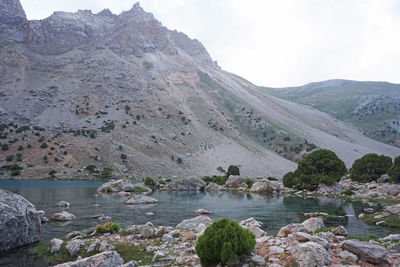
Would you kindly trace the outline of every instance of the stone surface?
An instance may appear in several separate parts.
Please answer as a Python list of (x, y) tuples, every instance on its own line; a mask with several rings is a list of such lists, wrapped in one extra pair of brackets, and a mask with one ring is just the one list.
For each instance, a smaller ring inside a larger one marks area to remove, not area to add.
[(134, 187), (131, 181), (129, 180), (124, 179), (120, 179), (118, 180), (112, 180), (100, 186), (98, 189), (99, 192), (108, 193), (127, 192), (132, 192), (132, 191)]
[(257, 266), (266, 266), (266, 262), (264, 258), (264, 257), (257, 255), (255, 255), (250, 258), (251, 263), (255, 264)]
[(202, 179), (196, 178), (184, 178), (182, 179), (174, 180), (169, 184), (164, 187), (163, 190), (168, 191), (200, 191), (205, 189), (206, 184)]
[(335, 228), (330, 231), (335, 235), (346, 236), (348, 235), (348, 232), (344, 226), (339, 226)]
[(70, 255), (73, 256), (77, 256), (79, 253), (80, 249), (84, 244), (84, 242), (78, 239), (75, 239), (68, 242), (67, 242), (65, 247)]
[(310, 242), (296, 244), (291, 247), (290, 251), (294, 259), (299, 267), (316, 267), (328, 265), (332, 262), (327, 252), (324, 247), (314, 242), (310, 241)]
[(290, 234), (292, 234), (296, 232), (308, 232), (306, 228), (305, 228), (303, 224), (295, 223), (284, 226), (284, 227), (281, 228), (277, 235), (279, 237), (286, 237)]
[(324, 227), (324, 223), (322, 218), (318, 217), (313, 217), (308, 219), (303, 222), (302, 223), (302, 224), (308, 232), (313, 233), (317, 231), (318, 230), (322, 229)]
[(34, 205), (21, 196), (5, 190), (0, 189), (0, 252), (9, 250), (21, 246), (34, 243), (40, 240), (40, 230), (41, 224), (40, 217)]
[(223, 187), (215, 183), (211, 183), (213, 182), (210, 183), (206, 186), (205, 186), (204, 190), (208, 192), (215, 192), (222, 191), (226, 191), (226, 188)]
[(112, 251), (116, 249), (116, 247), (115, 246), (108, 243), (108, 242), (104, 240), (102, 241), (101, 242), (99, 247), (99, 251), (101, 252), (108, 251)]
[(276, 189), (271, 182), (267, 181), (262, 181), (260, 182), (256, 182), (251, 186), (250, 190), (251, 192), (255, 192), (259, 193), (260, 192), (264, 192), (273, 193)]
[(205, 209), (201, 208), (202, 209), (198, 209), (194, 212), (199, 215), (211, 214), (211, 212)]
[(60, 211), (62, 212), (55, 213), (51, 215), (50, 219), (53, 221), (71, 221), (76, 219), (76, 217), (72, 214), (68, 212), (64, 211)]
[(342, 259), (352, 262), (356, 262), (358, 261), (358, 257), (354, 254), (346, 250), (344, 250), (340, 252), (339, 255)]
[(27, 22), (26, 15), (21, 5), (19, 0), (2, 0), (0, 3), (0, 24), (7, 24), (15, 26), (17, 26), (26, 22)]
[(99, 253), (93, 256), (81, 259), (73, 262), (69, 262), (57, 265), (55, 266), (58, 267), (116, 267), (120, 266), (124, 263), (123, 260), (117, 252), (113, 251), (107, 251), (105, 252)]
[(242, 176), (231, 175), (227, 180), (225, 186), (227, 188), (242, 188), (240, 187), (246, 188), (248, 187), (246, 183), (245, 182), (245, 178), (241, 177)]
[(69, 208), (70, 204), (69, 202), (65, 201), (60, 201), (57, 203), (57, 207), (62, 208)]
[(137, 229), (141, 235), (145, 238), (153, 238), (155, 235), (155, 229), (152, 223), (151, 222), (145, 223), (147, 224), (137, 226)]
[(50, 251), (53, 253), (58, 252), (61, 247), (61, 245), (65, 242), (62, 240), (57, 238), (53, 238), (52, 240), (51, 238), (50, 245)]
[(240, 225), (248, 229), (255, 235), (256, 239), (260, 238), (266, 235), (266, 232), (260, 227), (262, 227), (262, 223), (258, 221), (257, 221), (252, 217), (250, 218), (249, 218), (239, 222)]
[(135, 205), (142, 204), (149, 204), (158, 203), (158, 200), (154, 198), (147, 196), (139, 194), (134, 194), (130, 196), (129, 196), (125, 202), (125, 204), (131, 204)]
[(201, 223), (207, 226), (211, 225), (214, 221), (210, 218), (207, 216), (197, 216), (197, 217), (189, 219), (184, 220), (177, 225), (176, 228), (186, 229), (191, 230), (195, 230), (198, 226)]
[(346, 240), (342, 243), (341, 247), (345, 250), (347, 250), (353, 253), (359, 257), (359, 259), (361, 259), (371, 263), (378, 264), (384, 262), (384, 259), (387, 254), (387, 253), (386, 249), (381, 246), (366, 242), (361, 241), (354, 239), (350, 240)]
[(385, 211), (386, 211), (392, 214), (400, 214), (400, 204), (396, 204), (398, 205), (387, 206), (385, 209)]

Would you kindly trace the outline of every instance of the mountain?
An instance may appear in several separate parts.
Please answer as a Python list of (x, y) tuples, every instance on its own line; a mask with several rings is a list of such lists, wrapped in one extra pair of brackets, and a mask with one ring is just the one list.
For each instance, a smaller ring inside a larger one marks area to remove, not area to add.
[(307, 153), (319, 147), (332, 149), (342, 157), (348, 166), (365, 153), (376, 152), (394, 156), (400, 154), (400, 149), (369, 139), (353, 126), (339, 121), (328, 114), (309, 107), (277, 98), (240, 77), (222, 70), (212, 59), (201, 43), (180, 32), (169, 30), (136, 3), (131, 10), (115, 15), (107, 9), (95, 14), (88, 10), (73, 13), (56, 12), (46, 19), (27, 21), (19, 1), (1, 0), (0, 11), (0, 58), (0, 132), (2, 168), (3, 176), (17, 175), (34, 178), (52, 176), (60, 178), (85, 178), (91, 172), (104, 174), (112, 168), (115, 174), (126, 176), (196, 176), (218, 174), (217, 167), (227, 168), (231, 164), (240, 165), (243, 176), (280, 176), (296, 167), (296, 162)]
[(300, 87), (278, 88), (260, 88), (273, 95), (294, 102), (312, 106), (317, 109), (328, 113), (340, 120), (346, 121), (363, 130), (364, 134), (372, 138), (388, 144), (400, 147), (400, 84), (393, 84), (386, 82), (363, 82), (344, 80), (331, 80), (327, 81), (311, 83)]

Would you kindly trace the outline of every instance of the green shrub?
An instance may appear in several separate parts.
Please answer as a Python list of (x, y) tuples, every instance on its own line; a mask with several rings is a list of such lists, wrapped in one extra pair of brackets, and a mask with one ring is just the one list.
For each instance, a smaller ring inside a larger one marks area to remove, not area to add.
[(57, 172), (54, 170), (50, 170), (48, 174), (50, 175), (48, 176), (54, 177)]
[(47, 143), (43, 143), (40, 145), (41, 146), (39, 147), (44, 149), (48, 147)]
[(215, 176), (206, 176), (202, 177), (202, 180), (208, 184), (211, 182), (215, 183), (219, 185), (223, 185), (225, 184), (227, 179), (226, 176), (219, 176), (213, 175)]
[(14, 177), (15, 176), (17, 176), (21, 174), (20, 170), (14, 170), (9, 174)]
[(99, 233), (115, 233), (119, 231), (121, 227), (120, 226), (118, 223), (110, 222), (108, 222), (103, 225), (97, 225), (95, 229), (96, 232)]
[(5, 151), (9, 149), (9, 145), (7, 144), (2, 144), (1, 147), (2, 150)]
[(85, 169), (91, 174), (97, 172), (98, 172), (97, 169), (98, 168), (94, 165), (88, 165)]
[(226, 175), (228, 179), (230, 175), (240, 175), (240, 170), (238, 166), (234, 165), (230, 165), (228, 168)]
[(346, 168), (344, 162), (338, 158), (338, 156), (332, 151), (325, 149), (317, 150), (309, 154), (299, 161), (297, 169), (293, 172), (290, 172), (284, 175), (283, 180), (284, 187), (294, 188), (298, 190), (302, 190), (304, 189), (312, 191), (317, 187), (319, 183), (323, 183), (330, 185), (336, 182), (340, 181), (341, 176), (346, 173)]
[(246, 185), (247, 183), (248, 188), (252, 188), (250, 187), (254, 184), (254, 180), (251, 178), (246, 178), (245, 181)]
[(18, 149), (18, 151), (23, 151), (24, 149), (24, 147), (23, 146), (19, 146)]
[(383, 174), (387, 173), (389, 169), (392, 165), (392, 160), (390, 157), (383, 155), (379, 155), (372, 153), (365, 155), (359, 159), (354, 162), (350, 170), (350, 178), (354, 181), (367, 183), (376, 180)]
[(153, 178), (149, 177), (146, 177), (145, 180), (145, 185), (150, 187), (154, 187), (155, 186), (155, 182)]
[(268, 177), (266, 178), (270, 181), (278, 181), (278, 179), (274, 177)]
[(112, 177), (113, 169), (111, 168), (106, 167), (104, 168), (103, 169), (100, 174), (100, 177), (104, 179), (108, 179)]
[(6, 161), (10, 162), (14, 160), (14, 155), (10, 155), (6, 156)]
[(400, 183), (400, 156), (399, 156), (395, 158), (393, 165), (388, 171), (389, 177), (390, 175), (391, 180), (397, 183)]
[(236, 222), (227, 218), (222, 218), (212, 224), (211, 226), (207, 227), (203, 234), (199, 237), (195, 247), (197, 255), (198, 255), (203, 266), (215, 265), (219, 263), (226, 264), (232, 264), (244, 259), (247, 258), (254, 248), (256, 243), (254, 234), (247, 229), (243, 228)]
[(122, 160), (126, 160), (127, 159), (127, 155), (125, 154), (121, 154), (121, 156), (120, 156)]
[(351, 196), (355, 194), (353, 190), (352, 189), (348, 189), (341, 192), (342, 195)]

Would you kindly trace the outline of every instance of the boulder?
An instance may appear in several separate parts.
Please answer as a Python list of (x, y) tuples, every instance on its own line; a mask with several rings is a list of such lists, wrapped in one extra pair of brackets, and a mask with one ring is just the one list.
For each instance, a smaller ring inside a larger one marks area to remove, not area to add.
[(347, 261), (353, 262), (357, 262), (358, 261), (358, 257), (354, 254), (346, 250), (339, 252), (339, 256), (343, 259)]
[(122, 258), (120, 256), (116, 251), (107, 251), (105, 252), (99, 253), (93, 256), (81, 259), (76, 261), (64, 263), (62, 264), (56, 265), (56, 267), (116, 267), (121, 266), (124, 262)]
[(57, 207), (62, 208), (69, 208), (70, 204), (69, 202), (65, 201), (59, 201), (56, 205)]
[(378, 177), (377, 182), (380, 183), (386, 183), (390, 181), (390, 178), (388, 174), (383, 174), (379, 179)]
[(284, 226), (284, 227), (281, 228), (277, 235), (279, 237), (286, 237), (290, 234), (292, 234), (296, 232), (308, 232), (306, 228), (305, 228), (303, 224), (295, 223)]
[(239, 224), (243, 227), (248, 229), (255, 235), (256, 239), (260, 238), (266, 235), (266, 233), (265, 231), (261, 229), (262, 225), (262, 223), (256, 220), (252, 217), (245, 220), (239, 222)]
[(83, 241), (78, 239), (75, 239), (68, 242), (67, 243), (65, 247), (70, 255), (73, 256), (73, 257), (78, 255), (81, 247), (85, 244), (84, 243)]
[(204, 189), (205, 191), (210, 192), (225, 191), (227, 190), (223, 187), (215, 183), (212, 183), (212, 182), (208, 184)]
[(195, 230), (198, 226), (201, 223), (207, 226), (211, 225), (214, 221), (210, 218), (207, 216), (201, 215), (203, 216), (198, 216), (194, 218), (184, 220), (177, 225), (176, 228), (186, 229), (191, 230)]
[(347, 236), (348, 234), (348, 233), (345, 227), (343, 226), (339, 226), (335, 228), (330, 231), (335, 235), (343, 236)]
[(135, 261), (129, 261), (129, 262), (118, 267), (135, 267), (139, 266), (137, 262)]
[(161, 237), (165, 234), (169, 232), (168, 231), (167, 227), (163, 226), (159, 226), (155, 231), (155, 237)]
[(211, 212), (205, 209), (201, 208), (202, 209), (198, 209), (194, 212), (199, 215), (211, 214)]
[(58, 213), (55, 213), (51, 216), (51, 220), (54, 221), (71, 221), (76, 219), (76, 217), (72, 214), (68, 212), (64, 211), (62, 211)]
[(57, 238), (53, 238), (52, 240), (51, 238), (50, 245), (50, 249), (51, 253), (54, 253), (60, 250), (61, 246), (64, 242), (63, 240)]
[(105, 183), (101, 186), (98, 189), (99, 192), (108, 193), (127, 192), (132, 192), (134, 187), (130, 180), (124, 179), (120, 179), (118, 180), (112, 180), (106, 183)]
[(116, 249), (116, 247), (115, 246), (110, 244), (105, 240), (101, 241), (99, 248), (100, 253), (101, 252), (108, 251), (112, 251)]
[(9, 250), (21, 246), (34, 243), (40, 240), (40, 230), (41, 224), (40, 217), (34, 205), (21, 196), (5, 190), (0, 189), (0, 252)]
[(386, 257), (387, 253), (386, 249), (384, 247), (374, 244), (354, 239), (351, 240), (346, 240), (341, 244), (342, 249), (347, 250), (358, 256), (360, 260), (361, 259), (374, 264), (379, 264), (384, 262), (384, 258)]
[(41, 210), (37, 211), (40, 218), (41, 223), (43, 224), (48, 222), (49, 220), (45, 215), (45, 211)]
[(162, 241), (165, 243), (172, 243), (174, 240), (171, 234), (164, 234), (162, 237)]
[(195, 230), (197, 235), (199, 235), (203, 234), (206, 228), (207, 228), (206, 225), (205, 225), (202, 223), (200, 223), (196, 228)]
[(231, 175), (227, 180), (225, 186), (228, 188), (238, 188), (242, 187), (246, 188), (248, 187), (246, 183), (245, 182), (245, 178), (241, 177), (242, 176)]
[(398, 205), (387, 206), (385, 209), (385, 211), (390, 213), (393, 214), (400, 214), (400, 204), (396, 204)]
[(143, 225), (139, 225), (138, 224), (137, 229), (144, 239), (145, 238), (153, 238), (155, 235), (155, 229), (152, 223), (150, 222), (147, 223)]
[(322, 229), (324, 227), (324, 223), (322, 218), (318, 217), (312, 217), (302, 222), (302, 224), (306, 229), (308, 232), (313, 233), (314, 233), (318, 230)]
[(139, 194), (134, 194), (129, 197), (128, 198), (125, 202), (125, 204), (134, 204), (132, 205), (141, 204), (148, 204), (157, 203), (158, 201), (157, 199), (147, 196)]
[(175, 180), (173, 181), (169, 184), (164, 187), (163, 190), (168, 191), (200, 191), (205, 189), (206, 184), (202, 179), (196, 178), (182, 178), (184, 179)]
[(259, 182), (255, 182), (250, 189), (251, 192), (259, 193), (263, 192), (272, 193), (276, 190), (276, 188), (271, 182), (267, 181), (261, 181)]
[(290, 250), (292, 255), (294, 260), (295, 260), (299, 267), (316, 267), (328, 265), (331, 263), (330, 257), (324, 247), (314, 242), (310, 241), (311, 242), (293, 244)]
[(383, 238), (380, 238), (379, 241), (400, 241), (400, 234), (391, 234)]
[(265, 258), (259, 255), (255, 255), (250, 258), (250, 262), (257, 266), (266, 266), (266, 262)]

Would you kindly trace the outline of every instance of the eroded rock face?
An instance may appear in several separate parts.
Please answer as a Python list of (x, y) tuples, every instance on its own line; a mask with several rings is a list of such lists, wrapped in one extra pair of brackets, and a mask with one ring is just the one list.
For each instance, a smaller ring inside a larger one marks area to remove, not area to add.
[(21, 5), (19, 0), (2, 0), (0, 3), (0, 23), (18, 26), (19, 25), (24, 23), (27, 22), (26, 15)]
[(179, 228), (192, 230), (196, 230), (196, 229), (200, 223), (201, 225), (201, 223), (207, 226), (211, 225), (214, 221), (210, 218), (207, 216), (197, 216), (197, 217), (190, 219), (188, 219), (184, 220), (177, 225), (176, 228)]
[(387, 253), (386, 249), (381, 246), (358, 240), (354, 239), (350, 240), (346, 240), (342, 243), (341, 247), (344, 249), (349, 251), (356, 255), (361, 259), (371, 263), (378, 264), (384, 262), (384, 258), (386, 257)]
[(310, 241), (310, 242), (296, 244), (292, 246), (290, 250), (294, 259), (299, 267), (315, 267), (329, 265), (331, 261), (329, 256), (327, 252), (324, 247), (314, 242)]
[(116, 251), (107, 251), (105, 252), (99, 253), (93, 256), (81, 259), (73, 262), (69, 262), (57, 265), (55, 266), (58, 267), (114, 267), (121, 266), (124, 262), (122, 258), (120, 256)]
[(21, 196), (5, 190), (0, 189), (0, 252), (10, 250), (10, 249), (40, 241), (40, 228), (41, 224), (40, 217), (34, 205)]
[(184, 178), (178, 180), (172, 181), (169, 185), (165, 186), (163, 190), (170, 191), (200, 191), (205, 189), (206, 183), (202, 180), (198, 178)]

